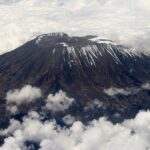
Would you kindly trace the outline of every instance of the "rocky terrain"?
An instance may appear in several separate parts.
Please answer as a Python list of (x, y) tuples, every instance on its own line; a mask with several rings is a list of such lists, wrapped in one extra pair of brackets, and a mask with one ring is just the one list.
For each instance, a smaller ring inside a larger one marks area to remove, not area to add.
[(11, 114), (6, 110), (6, 93), (12, 89), (19, 89), (26, 85), (36, 86), (42, 90), (43, 96), (37, 101), (31, 105), (21, 105), (19, 108), (19, 113), (13, 117), (21, 118), (19, 117), (25, 114), (30, 110), (35, 109), (41, 112), (47, 96), (51, 93), (54, 94), (61, 90), (66, 92), (67, 96), (75, 99), (73, 105), (63, 112), (51, 113), (47, 112), (48, 116), (56, 119), (61, 125), (61, 118), (66, 114), (70, 114), (85, 122), (101, 116), (106, 116), (113, 122), (119, 122), (126, 118), (132, 118), (139, 110), (150, 108), (150, 88), (149, 84), (150, 78), (150, 55), (121, 45), (109, 40), (101, 39), (96, 36), (72, 37), (64, 33), (52, 33), (41, 35), (10, 52), (7, 53), (0, 56), (0, 98), (1, 102), (0, 107), (0, 121), (1, 127), (6, 126), (7, 118), (9, 118)]

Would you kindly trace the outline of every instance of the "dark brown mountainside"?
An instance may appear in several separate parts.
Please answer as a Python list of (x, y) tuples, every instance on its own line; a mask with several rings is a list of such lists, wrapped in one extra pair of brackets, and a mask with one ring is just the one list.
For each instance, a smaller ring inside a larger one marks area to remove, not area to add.
[[(0, 97), (2, 102), (0, 107), (1, 111), (5, 111), (3, 107), (5, 107), (4, 100), (7, 92), (11, 89), (20, 88), (27, 84), (41, 88), (45, 97), (50, 93), (57, 93), (60, 89), (64, 91), (70, 96), (76, 98), (76, 104), (72, 110), (67, 110), (76, 115), (80, 115), (83, 120), (92, 118), (96, 116), (107, 115), (113, 120), (115, 120), (112, 115), (117, 113), (121, 114), (121, 119), (132, 116), (140, 109), (146, 109), (150, 107), (150, 94), (148, 89), (140, 90), (134, 94), (136, 89), (140, 89), (142, 85), (149, 82), (150, 78), (150, 56), (107, 40), (101, 40), (95, 37), (90, 36), (84, 37), (71, 37), (64, 33), (50, 33), (52, 34), (39, 35), (37, 38), (10, 52), (0, 56)], [(105, 109), (89, 110), (87, 112), (83, 109), (88, 103), (92, 103), (93, 99), (97, 99), (105, 105)], [(129, 94), (120, 93), (112, 96), (103, 91), (110, 88), (125, 89), (132, 89)], [(83, 118), (88, 114), (89, 114), (89, 118)]]

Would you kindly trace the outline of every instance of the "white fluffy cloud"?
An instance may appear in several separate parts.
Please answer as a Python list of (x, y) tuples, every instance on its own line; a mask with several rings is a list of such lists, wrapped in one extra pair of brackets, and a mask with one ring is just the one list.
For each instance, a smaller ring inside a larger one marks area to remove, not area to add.
[(48, 149), (55, 150), (121, 150), (150, 150), (150, 144), (149, 142), (150, 138), (150, 111), (143, 111), (139, 112), (135, 118), (130, 120), (126, 120), (122, 123), (114, 125), (108, 121), (104, 118), (100, 118), (97, 120), (93, 120), (89, 125), (85, 125), (79, 121), (74, 121), (73, 125), (69, 128), (62, 128), (53, 120), (49, 120), (42, 122), (38, 116), (37, 112), (33, 112), (29, 115), (24, 118), (22, 123), (15, 120), (11, 120), (10, 126), (5, 130), (1, 130), (0, 134), (9, 136), (5, 140), (4, 144), (0, 148), (0, 150), (7, 150), (11, 149), (22, 150), (27, 149), (25, 145), (25, 141), (30, 141), (39, 142), (40, 146), (39, 150), (50, 150)]
[(20, 89), (16, 89), (8, 91), (6, 95), (6, 96), (5, 100), (6, 98), (7, 110), (10, 111), (12, 114), (16, 114), (18, 111), (18, 106), (22, 104), (30, 103), (35, 101), (42, 96), (42, 92), (39, 88), (35, 87), (33, 87), (30, 85), (26, 85)]
[(59, 92), (54, 95), (53, 94), (49, 94), (46, 100), (46, 109), (50, 110), (54, 112), (61, 111), (63, 111), (69, 108), (69, 106), (73, 103), (74, 99), (73, 98), (69, 98), (66, 94), (66, 93), (60, 90)]
[[(6, 95), (6, 96), (5, 100), (6, 98), (7, 110), (9, 110), (12, 114), (16, 114), (18, 111), (19, 105), (23, 104), (27, 104), (33, 102), (35, 102), (37, 100), (41, 97), (42, 97), (42, 93), (41, 89), (37, 87), (33, 87), (30, 85), (26, 85), (20, 89), (16, 89), (8, 91)], [(48, 95), (46, 100), (45, 101), (45, 106), (43, 106), (44, 109), (49, 110), (52, 112), (64, 111), (65, 110), (69, 108), (75, 100), (76, 99), (68, 97), (66, 93), (61, 90), (60, 91), (54, 94), (50, 94)]]
[(78, 35), (97, 34), (104, 38), (121, 41), (119, 42), (127, 44), (140, 48), (149, 49), (150, 31), (150, 1), (146, 0), (96, 0), (90, 1), (92, 0), (41, 0), (0, 0), (0, 16), (1, 20), (0, 25), (0, 54), (13, 49), (39, 34), (43, 33), (52, 32), (57, 32), (59, 31), (66, 32), (72, 35)]
[(20, 89), (11, 90), (7, 92), (6, 99), (8, 104), (10, 103), (14, 103), (18, 105), (22, 104), (23, 103), (28, 103), (32, 102), (37, 99), (41, 97), (42, 95), (42, 93), (40, 89), (36, 87), (32, 87), (31, 85), (27, 85), (22, 88)]

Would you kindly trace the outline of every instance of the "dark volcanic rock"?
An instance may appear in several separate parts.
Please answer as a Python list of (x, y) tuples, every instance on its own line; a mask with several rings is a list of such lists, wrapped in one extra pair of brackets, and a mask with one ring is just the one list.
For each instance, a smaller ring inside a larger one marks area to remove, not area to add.
[[(139, 109), (146, 109), (150, 106), (149, 102), (150, 96), (147, 90), (129, 96), (123, 95), (111, 97), (104, 93), (103, 90), (110, 87), (125, 88), (139, 88), (144, 83), (148, 82), (150, 79), (150, 56), (143, 53), (138, 52), (134, 50), (106, 40), (97, 40), (95, 36), (77, 37), (71, 37), (64, 33), (52, 33), (38, 36), (37, 38), (10, 52), (0, 56), (0, 98), (4, 100), (6, 92), (11, 89), (20, 88), (27, 84), (41, 88), (45, 97), (50, 93), (55, 93), (61, 89), (66, 92), (69, 96), (76, 98), (76, 105), (69, 110), (68, 113), (72, 113), (73, 115), (83, 117), (83, 120), (90, 120), (96, 116), (97, 118), (102, 115), (108, 115), (113, 120), (120, 120), (126, 117), (131, 117), (135, 115)], [(83, 109), (87, 104), (92, 102), (96, 98), (106, 106), (105, 109), (89, 109), (86, 111)], [(113, 114), (117, 113), (121, 114), (121, 119), (113, 118)], [(4, 106), (4, 105), (2, 102), (0, 112)]]

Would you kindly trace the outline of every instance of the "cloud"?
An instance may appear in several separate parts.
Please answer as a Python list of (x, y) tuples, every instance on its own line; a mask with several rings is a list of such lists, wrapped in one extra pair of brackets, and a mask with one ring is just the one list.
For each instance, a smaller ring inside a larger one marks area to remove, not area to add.
[(150, 31), (150, 2), (147, 0), (127, 0), (129, 1), (121, 0), (92, 0), (75, 0), (77, 1), (69, 0), (43, 0), (45, 1), (37, 0), (0, 0), (0, 16), (1, 20), (0, 27), (0, 38), (1, 36), (0, 45), (0, 54), (4, 53), (7, 51), (14, 49), (25, 42), (37, 36), (38, 34), (52, 32), (57, 32), (59, 31), (66, 32), (72, 35), (78, 35), (97, 34), (101, 37), (119, 41), (121, 43), (133, 46), (135, 48), (142, 49), (149, 49)]
[(0, 0), (0, 4), (10, 4), (15, 3), (21, 1), (19, 0)]
[(95, 99), (93, 101), (88, 103), (86, 107), (85, 106), (84, 110), (92, 109), (96, 109), (99, 108), (97, 109), (102, 108), (104, 109), (105, 107), (103, 103), (104, 102), (99, 101), (101, 100)]
[(42, 122), (39, 117), (32, 117), (36, 115), (30, 115), (33, 114), (38, 114), (37, 112), (33, 112), (29, 115), (24, 118), (22, 123), (16, 120), (11, 120), (10, 125), (7, 129), (0, 131), (0, 135), (1, 134), (6, 136), (4, 143), (0, 148), (0, 150), (4, 150), (13, 149), (19, 150), (28, 149), (25, 143), (28, 141), (39, 143), (39, 150), (50, 150), (48, 149), (57, 150), (115, 150), (129, 150), (133, 149), (140, 150), (150, 150), (150, 144), (149, 142), (150, 138), (150, 130), (149, 126), (150, 118), (150, 111), (143, 111), (138, 113), (134, 119), (126, 120), (122, 123), (116, 124), (115, 125), (108, 121), (103, 117), (96, 120), (91, 121), (88, 125), (84, 125), (81, 121), (74, 121), (71, 127), (67, 128), (63, 128), (58, 125), (54, 120), (49, 120)]
[(32, 87), (31, 85), (25, 85), (23, 88), (19, 89), (11, 90), (7, 92), (6, 99), (8, 104), (10, 103), (14, 103), (18, 105), (22, 104), (23, 103), (29, 103), (34, 101), (42, 96), (42, 93), (40, 89), (36, 87)]
[(75, 117), (74, 117), (70, 115), (67, 115), (63, 117), (63, 122), (64, 120), (65, 124), (70, 125), (74, 124), (72, 123), (75, 122)]
[(134, 95), (144, 90), (150, 90), (150, 83), (144, 83), (139, 87), (134, 87), (128, 88), (130, 87), (125, 88), (121, 88), (111, 87), (103, 90), (103, 92), (109, 96), (122, 95), (128, 96), (129, 95)]
[[(30, 85), (26, 85), (20, 89), (9, 90), (6, 95), (6, 99), (7, 109), (9, 111), (13, 114), (15, 114), (19, 112), (19, 109), (20, 105), (24, 104), (28, 104), (29, 103), (34, 102), (40, 98), (42, 97), (42, 93), (41, 89), (37, 87), (33, 87)], [(45, 101), (45, 106), (43, 106), (43, 109), (50, 110), (48, 111), (54, 112), (63, 111), (69, 108), (75, 100), (76, 99), (68, 97), (66, 93), (61, 90), (60, 91), (54, 94), (50, 94), (48, 95), (46, 100)]]
[(146, 90), (150, 90), (150, 83), (146, 83), (142, 85), (142, 88)]
[(63, 111), (69, 108), (69, 106), (73, 103), (74, 99), (73, 98), (69, 98), (66, 94), (66, 93), (60, 90), (59, 92), (54, 95), (53, 94), (49, 94), (46, 100), (46, 109), (50, 110), (54, 112), (61, 111)]
[(7, 104), (6, 108), (11, 114), (15, 114), (19, 112), (18, 110), (18, 106), (17, 108), (16, 104)]
[(18, 107), (19, 105), (29, 103), (34, 102), (42, 96), (42, 92), (39, 88), (35, 87), (33, 87), (30, 85), (26, 85), (20, 89), (16, 89), (8, 91), (6, 95), (6, 98), (7, 110), (13, 114), (16, 114), (18, 111)]
[(104, 93), (105, 93), (110, 96), (119, 95), (126, 95), (126, 96), (131, 94), (131, 92), (132, 91), (121, 88), (118, 88), (110, 87), (112, 88), (104, 89)]

